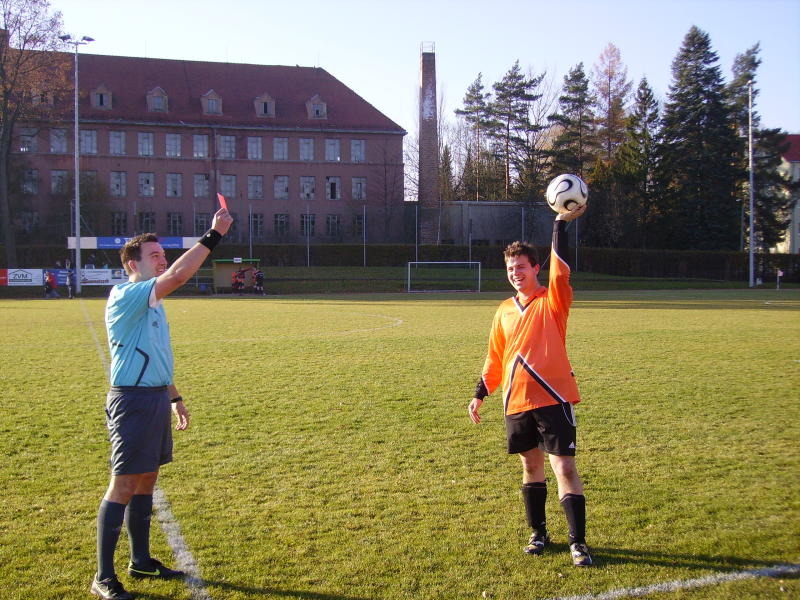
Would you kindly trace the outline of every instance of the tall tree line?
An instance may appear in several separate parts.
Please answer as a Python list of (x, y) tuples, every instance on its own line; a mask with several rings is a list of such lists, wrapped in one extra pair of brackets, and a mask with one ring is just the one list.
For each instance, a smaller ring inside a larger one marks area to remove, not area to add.
[[(672, 80), (663, 104), (659, 102), (645, 77), (634, 87), (617, 47), (608, 43), (587, 77), (583, 62), (572, 67), (564, 78), (559, 92), (550, 88), (547, 73), (524, 74), (517, 61), (488, 92), (481, 73), (469, 87), (458, 110), (461, 151), (448, 147), (448, 193), (463, 201), (541, 201), (548, 180), (565, 171), (580, 175), (590, 186), (590, 210), (583, 221), (582, 244), (596, 246), (681, 249), (736, 250), (748, 239), (742, 208), (749, 194), (747, 136), (751, 85), (754, 103), (757, 95), (758, 43), (736, 57), (727, 84), (707, 33), (694, 26), (687, 33), (671, 65)], [(784, 235), (797, 190), (778, 170), (787, 135), (778, 129), (762, 129), (756, 111), (753, 121), (755, 153), (756, 243), (761, 250), (775, 245)]]

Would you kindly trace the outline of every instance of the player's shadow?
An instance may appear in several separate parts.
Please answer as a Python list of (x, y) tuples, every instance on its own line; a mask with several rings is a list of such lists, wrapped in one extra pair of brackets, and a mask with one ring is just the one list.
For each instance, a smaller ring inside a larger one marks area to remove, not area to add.
[(262, 598), (267, 596), (274, 597), (284, 597), (299, 598), (305, 600), (374, 600), (366, 597), (352, 596), (337, 594), (323, 593), (304, 590), (297, 590), (263, 587), (255, 587), (238, 584), (227, 581), (222, 581), (204, 580), (205, 585), (209, 588), (213, 598), (213, 588), (229, 591), (234, 591), (251, 595), (255, 598)]
[[(678, 567), (720, 571), (736, 571), (767, 567), (773, 567), (782, 561), (766, 561), (762, 559), (733, 556), (726, 556), (698, 554), (681, 554), (628, 549), (616, 547), (601, 547), (592, 545), (590, 548), (596, 563), (604, 565), (625, 564), (640, 564), (656, 566)], [(799, 575), (786, 573), (785, 577), (796, 577)], [(566, 544), (563, 549), (567, 549)]]

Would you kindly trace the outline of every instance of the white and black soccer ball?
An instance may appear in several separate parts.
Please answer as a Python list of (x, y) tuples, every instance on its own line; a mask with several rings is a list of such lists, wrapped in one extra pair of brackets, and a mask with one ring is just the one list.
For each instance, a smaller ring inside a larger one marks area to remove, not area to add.
[(578, 176), (571, 174), (561, 174), (553, 179), (548, 185), (546, 193), (546, 199), (547, 203), (552, 209), (558, 213), (564, 213), (587, 203), (588, 197), (588, 188), (584, 181)]

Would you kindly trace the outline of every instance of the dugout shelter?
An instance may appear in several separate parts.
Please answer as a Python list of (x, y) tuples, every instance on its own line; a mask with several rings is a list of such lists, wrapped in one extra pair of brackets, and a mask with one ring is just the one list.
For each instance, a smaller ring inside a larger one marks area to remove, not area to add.
[(236, 258), (234, 259), (216, 259), (212, 261), (213, 267), (213, 280), (214, 292), (231, 289), (231, 279), (232, 273), (242, 267), (246, 270), (245, 277), (245, 288), (252, 287), (253, 283), (252, 273), (253, 269), (260, 266), (260, 258)]

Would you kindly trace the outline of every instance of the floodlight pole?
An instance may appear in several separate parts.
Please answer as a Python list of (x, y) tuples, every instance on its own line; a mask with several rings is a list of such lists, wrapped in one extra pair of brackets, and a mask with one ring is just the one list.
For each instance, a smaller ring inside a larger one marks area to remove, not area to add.
[(79, 39), (73, 39), (71, 35), (67, 34), (59, 37), (61, 40), (74, 46), (74, 141), (73, 156), (74, 178), (75, 234), (75, 294), (80, 294), (82, 289), (81, 282), (82, 277), (81, 272), (82, 264), (81, 260), (80, 205), (79, 149), (79, 90), (78, 49), (80, 45), (85, 45), (95, 40), (87, 36), (83, 36)]
[(753, 83), (751, 79), (748, 83), (748, 152), (749, 174), (749, 277), (749, 287), (755, 287), (754, 253), (755, 237), (754, 233), (755, 221), (754, 182), (753, 153), (752, 111), (752, 89)]

